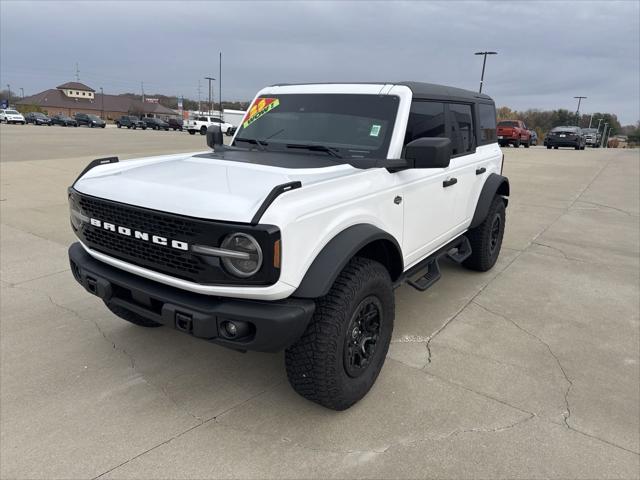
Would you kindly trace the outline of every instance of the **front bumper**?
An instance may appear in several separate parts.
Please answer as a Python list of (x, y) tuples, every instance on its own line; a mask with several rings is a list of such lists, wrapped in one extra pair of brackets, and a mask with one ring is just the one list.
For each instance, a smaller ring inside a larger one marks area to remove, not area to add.
[[(101, 298), (107, 303), (126, 309), (151, 320), (206, 340), (235, 349), (273, 352), (281, 350), (289, 346), (302, 336), (314, 312), (315, 304), (314, 300), (288, 299), (271, 302), (201, 295), (158, 283), (115, 268), (99, 261), (90, 256), (79, 243), (73, 243), (69, 249), (71, 269), (75, 279), (89, 292)], [(235, 339), (225, 338), (225, 331), (221, 324), (230, 321), (246, 328), (247, 334), (241, 338)]]
[(558, 147), (577, 147), (582, 145), (579, 139), (557, 138), (553, 137), (548, 139), (547, 140), (547, 146)]

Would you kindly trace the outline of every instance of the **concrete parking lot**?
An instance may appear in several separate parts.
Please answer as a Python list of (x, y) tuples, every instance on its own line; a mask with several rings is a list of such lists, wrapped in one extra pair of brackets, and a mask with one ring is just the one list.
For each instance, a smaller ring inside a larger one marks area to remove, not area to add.
[(397, 311), (393, 341), (386, 364), (374, 388), (361, 402), (346, 412), (328, 411), (297, 396), (286, 383), (282, 354), (239, 353), (214, 346), (166, 328), (146, 330), (119, 320), (77, 285), (70, 274), (65, 250), (73, 240), (68, 219), (66, 189), (90, 159), (113, 154), (123, 159), (141, 155), (206, 150), (204, 138), (184, 133), (1, 125), (0, 130), (1, 287), (0, 476), (4, 478), (638, 478), (640, 474), (640, 295), (640, 156), (638, 150), (587, 150), (505, 149), (505, 173), (511, 180), (512, 195), (507, 212), (507, 229), (501, 258), (493, 270), (483, 275), (445, 264), (442, 280), (424, 294), (403, 286), (397, 292)]

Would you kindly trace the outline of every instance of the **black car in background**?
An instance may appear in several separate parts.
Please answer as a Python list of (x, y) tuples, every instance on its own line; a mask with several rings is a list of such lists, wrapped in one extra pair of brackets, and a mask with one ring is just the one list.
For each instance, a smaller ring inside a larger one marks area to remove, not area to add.
[(35, 125), (44, 125), (51, 126), (51, 119), (43, 113), (37, 112), (30, 112), (24, 115), (25, 121), (27, 124), (31, 123)]
[(559, 126), (554, 128), (545, 136), (545, 144), (547, 149), (563, 147), (572, 147), (576, 150), (584, 150), (586, 145), (584, 136), (580, 127), (574, 126)]
[(65, 115), (62, 114), (58, 114), (51, 117), (51, 124), (56, 125), (77, 127), (78, 125), (77, 121), (75, 119)]
[(169, 124), (166, 122), (157, 118), (149, 117), (145, 117), (141, 119), (145, 122), (145, 123), (147, 127), (156, 130), (160, 130), (162, 129), (168, 131), (169, 129)]
[(183, 121), (182, 119), (170, 118), (167, 122), (170, 128), (174, 130), (175, 131), (177, 130), (182, 131), (183, 129)]
[(145, 130), (147, 129), (146, 123), (142, 121), (142, 120), (135, 116), (122, 116), (115, 122), (118, 128), (125, 127), (129, 129), (133, 128), (134, 130), (138, 128)]
[(106, 122), (99, 117), (95, 115), (82, 113), (78, 113), (75, 115), (75, 119), (79, 125), (85, 125), (92, 128), (96, 127), (105, 128)]

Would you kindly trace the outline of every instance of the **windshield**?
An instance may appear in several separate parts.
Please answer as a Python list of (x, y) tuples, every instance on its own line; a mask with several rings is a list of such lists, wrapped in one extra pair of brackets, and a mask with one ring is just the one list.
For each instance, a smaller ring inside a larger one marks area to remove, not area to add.
[(516, 127), (518, 126), (518, 122), (514, 121), (500, 121), (497, 126), (506, 127)]
[(578, 131), (578, 127), (564, 126), (560, 126), (552, 129), (552, 132), (576, 132)]
[(300, 154), (300, 148), (321, 152), (326, 146), (343, 158), (384, 158), (387, 154), (399, 103), (399, 97), (385, 95), (341, 94), (283, 94), (285, 95), (259, 97), (244, 117), (234, 143), (239, 146), (246, 146), (246, 141), (257, 142), (263, 149), (293, 149)]
[(7, 114), (16, 115), (20, 114), (17, 111), (13, 110), (6, 110), (5, 113)]
[(32, 114), (34, 115), (32, 116), (39, 117), (44, 117), (46, 116), (42, 113), (36, 112)]
[(584, 133), (596, 133), (597, 131), (597, 129), (593, 128), (583, 128), (582, 131)]
[(91, 120), (95, 120), (96, 121), (101, 119), (95, 115), (88, 115), (88, 116)]

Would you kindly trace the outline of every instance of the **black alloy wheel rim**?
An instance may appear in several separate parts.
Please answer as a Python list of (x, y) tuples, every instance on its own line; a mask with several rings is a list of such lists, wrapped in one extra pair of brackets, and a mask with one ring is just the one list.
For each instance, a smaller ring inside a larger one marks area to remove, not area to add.
[(353, 378), (357, 378), (365, 372), (371, 363), (375, 354), (379, 339), (382, 319), (382, 305), (379, 299), (372, 295), (362, 300), (353, 313), (346, 331), (346, 335), (344, 349), (344, 365), (347, 375)]
[(490, 252), (493, 254), (496, 250), (499, 242), (501, 227), (501, 218), (499, 214), (496, 214), (492, 223), (490, 233)]

